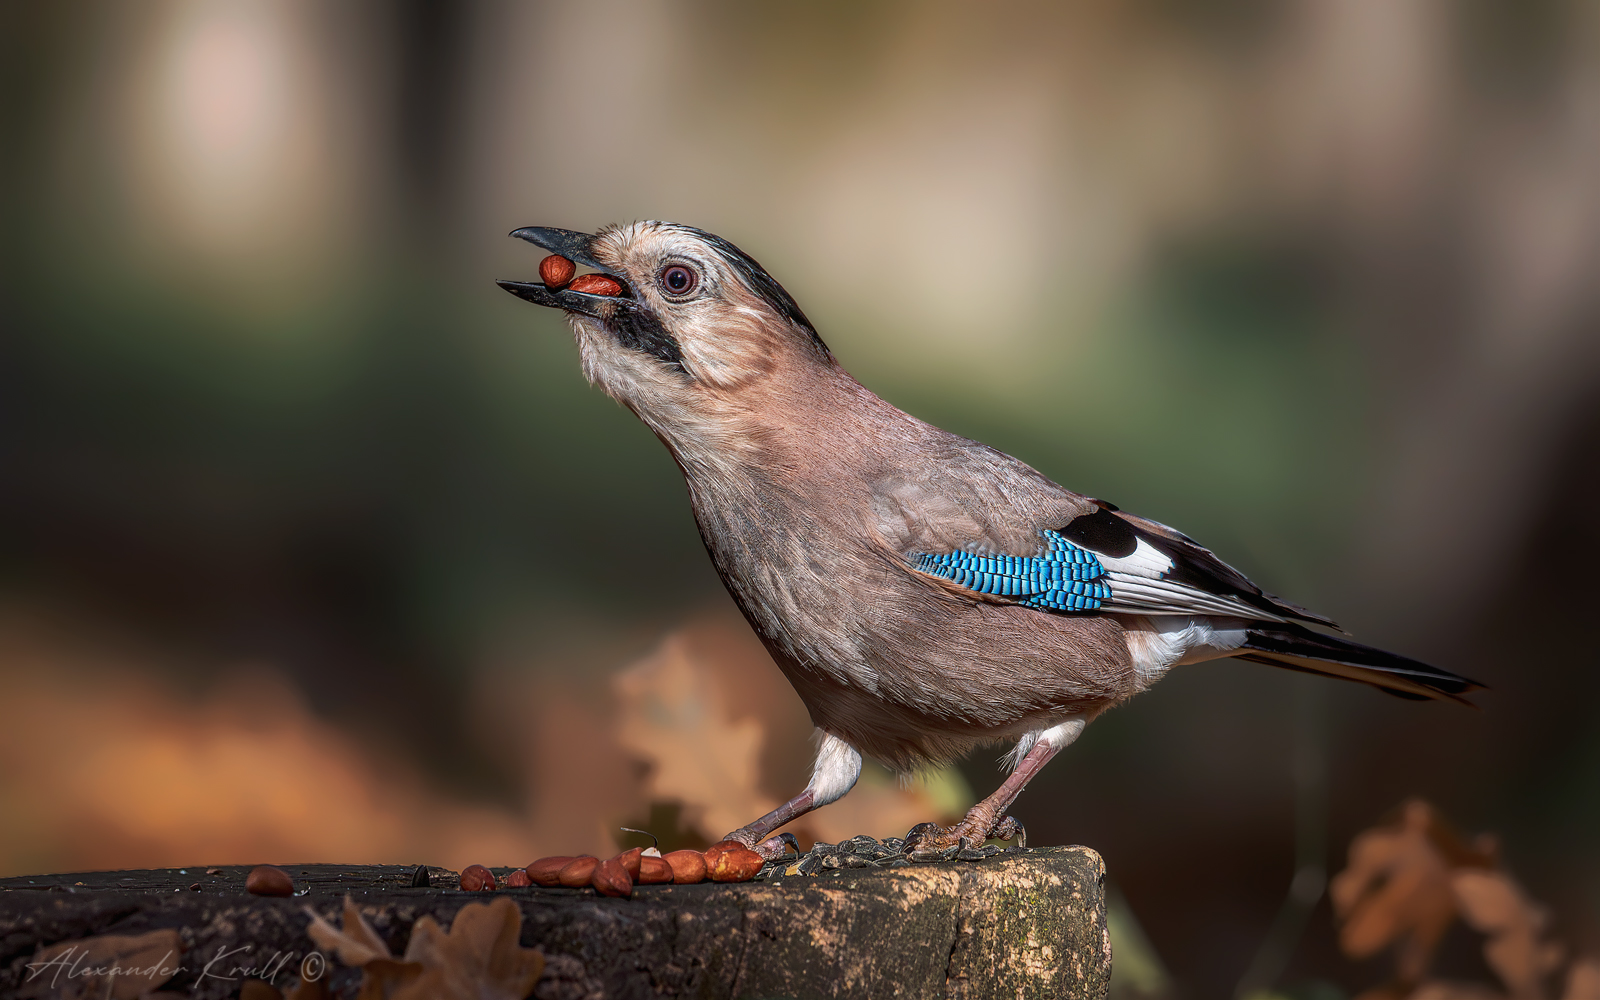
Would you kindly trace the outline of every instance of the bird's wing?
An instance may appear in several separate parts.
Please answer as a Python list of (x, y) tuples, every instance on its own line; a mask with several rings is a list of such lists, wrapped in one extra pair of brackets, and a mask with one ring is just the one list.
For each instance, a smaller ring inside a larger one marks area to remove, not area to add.
[(1097, 500), (1097, 510), (1074, 519), (1057, 530), (1069, 542), (1093, 553), (1105, 570), (1112, 597), (1105, 609), (1168, 613), (1222, 614), (1281, 621), (1296, 619), (1336, 628), (1334, 621), (1262, 590), (1245, 576), (1187, 536), (1160, 523), (1118, 510), (1112, 505)]
[(1331, 620), (1267, 593), (1207, 549), (1172, 528), (1062, 488), (1022, 462), (985, 445), (929, 428), (934, 435), (919, 475), (907, 474), (903, 467), (872, 482), (877, 528), (882, 538), (917, 570), (988, 598), (1052, 611), (1225, 616), (1272, 622), (1298, 620), (1338, 628)]
[(1279, 622), (1296, 619), (1337, 628), (1335, 622), (1265, 592), (1192, 539), (1157, 522), (1125, 513), (1102, 501), (1090, 501), (1092, 509), (1053, 526), (1038, 526), (1034, 551), (984, 545), (909, 553), (914, 568), (979, 594), (1051, 611), (1225, 616)]

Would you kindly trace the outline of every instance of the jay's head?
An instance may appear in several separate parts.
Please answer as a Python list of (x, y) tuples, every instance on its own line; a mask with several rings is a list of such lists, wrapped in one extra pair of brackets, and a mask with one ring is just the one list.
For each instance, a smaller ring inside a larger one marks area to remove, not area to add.
[(541, 267), (547, 282), (498, 281), (504, 289), (530, 302), (566, 310), (579, 345), (586, 376), (664, 434), (748, 408), (758, 398), (805, 380), (808, 373), (833, 366), (831, 355), (791, 296), (753, 259), (724, 239), (694, 228), (663, 222), (641, 222), (606, 228), (595, 234), (529, 226), (511, 234), (603, 275), (572, 278), (570, 266)]

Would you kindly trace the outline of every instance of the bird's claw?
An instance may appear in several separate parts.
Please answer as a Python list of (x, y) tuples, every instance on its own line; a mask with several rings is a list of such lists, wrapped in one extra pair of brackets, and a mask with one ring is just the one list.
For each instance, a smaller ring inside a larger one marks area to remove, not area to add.
[(771, 860), (782, 856), (790, 850), (797, 854), (802, 853), (797, 839), (794, 834), (785, 831), (762, 840), (757, 840), (759, 835), (747, 826), (726, 835), (722, 841), (734, 841), (742, 844), (758, 853), (766, 860)]
[(946, 828), (930, 822), (921, 823), (911, 829), (906, 835), (903, 848), (906, 857), (916, 861), (950, 860), (964, 851), (980, 848), (987, 839), (1011, 840), (1014, 836), (1018, 841), (1018, 846), (1025, 846), (1025, 831), (1021, 823), (1012, 816), (1007, 816), (986, 830), (980, 830), (981, 823), (975, 824), (970, 816), (954, 827)]
[(797, 855), (802, 853), (797, 839), (792, 833), (782, 832), (752, 847), (765, 860), (769, 861), (784, 856), (791, 849)]
[(1017, 848), (1026, 848), (1026, 831), (1022, 824), (1013, 816), (1008, 815), (995, 825), (988, 835), (987, 839), (1008, 840), (1015, 838)]

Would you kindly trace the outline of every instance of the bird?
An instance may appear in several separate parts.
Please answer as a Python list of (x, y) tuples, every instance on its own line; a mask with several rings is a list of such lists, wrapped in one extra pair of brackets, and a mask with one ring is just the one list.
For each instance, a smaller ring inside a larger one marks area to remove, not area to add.
[[(793, 297), (758, 262), (726, 239), (689, 226), (648, 220), (583, 231), (527, 226), (510, 233), (561, 258), (543, 282), (497, 281), (520, 299), (566, 312), (587, 379), (636, 415), (663, 443), (681, 471), (704, 547), (733, 600), (806, 706), (818, 736), (812, 775), (802, 792), (727, 836), (771, 858), (786, 850), (782, 826), (847, 794), (860, 776), (864, 754), (902, 772), (951, 761), (985, 745), (1011, 744), (1005, 780), (954, 824), (919, 823), (903, 840), (911, 859), (947, 857), (992, 839), (1025, 841), (1026, 830), (1009, 811), (1029, 781), (1099, 715), (1150, 687), (1176, 666), (1227, 657), (1364, 683), (1401, 698), (1460, 702), (1483, 685), (1445, 670), (1344, 638), (1334, 621), (1266, 592), (1197, 542), (1170, 527), (1064, 488), (1016, 458), (918, 419), (881, 399), (845, 371)], [(573, 281), (574, 264), (597, 273)]]

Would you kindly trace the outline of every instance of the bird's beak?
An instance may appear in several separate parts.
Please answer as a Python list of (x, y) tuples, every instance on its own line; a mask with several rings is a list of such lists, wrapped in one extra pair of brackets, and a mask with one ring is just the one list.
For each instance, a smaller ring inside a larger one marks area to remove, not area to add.
[[(623, 297), (631, 296), (630, 285), (625, 276), (595, 258), (593, 254), (594, 235), (550, 227), (524, 227), (509, 233), (513, 237), (525, 240), (570, 260), (616, 278), (623, 288)], [(564, 289), (552, 290), (543, 283), (497, 280), (498, 285), (519, 298), (541, 305), (598, 317), (602, 315), (602, 306), (608, 303), (615, 304), (620, 296), (604, 296)]]

